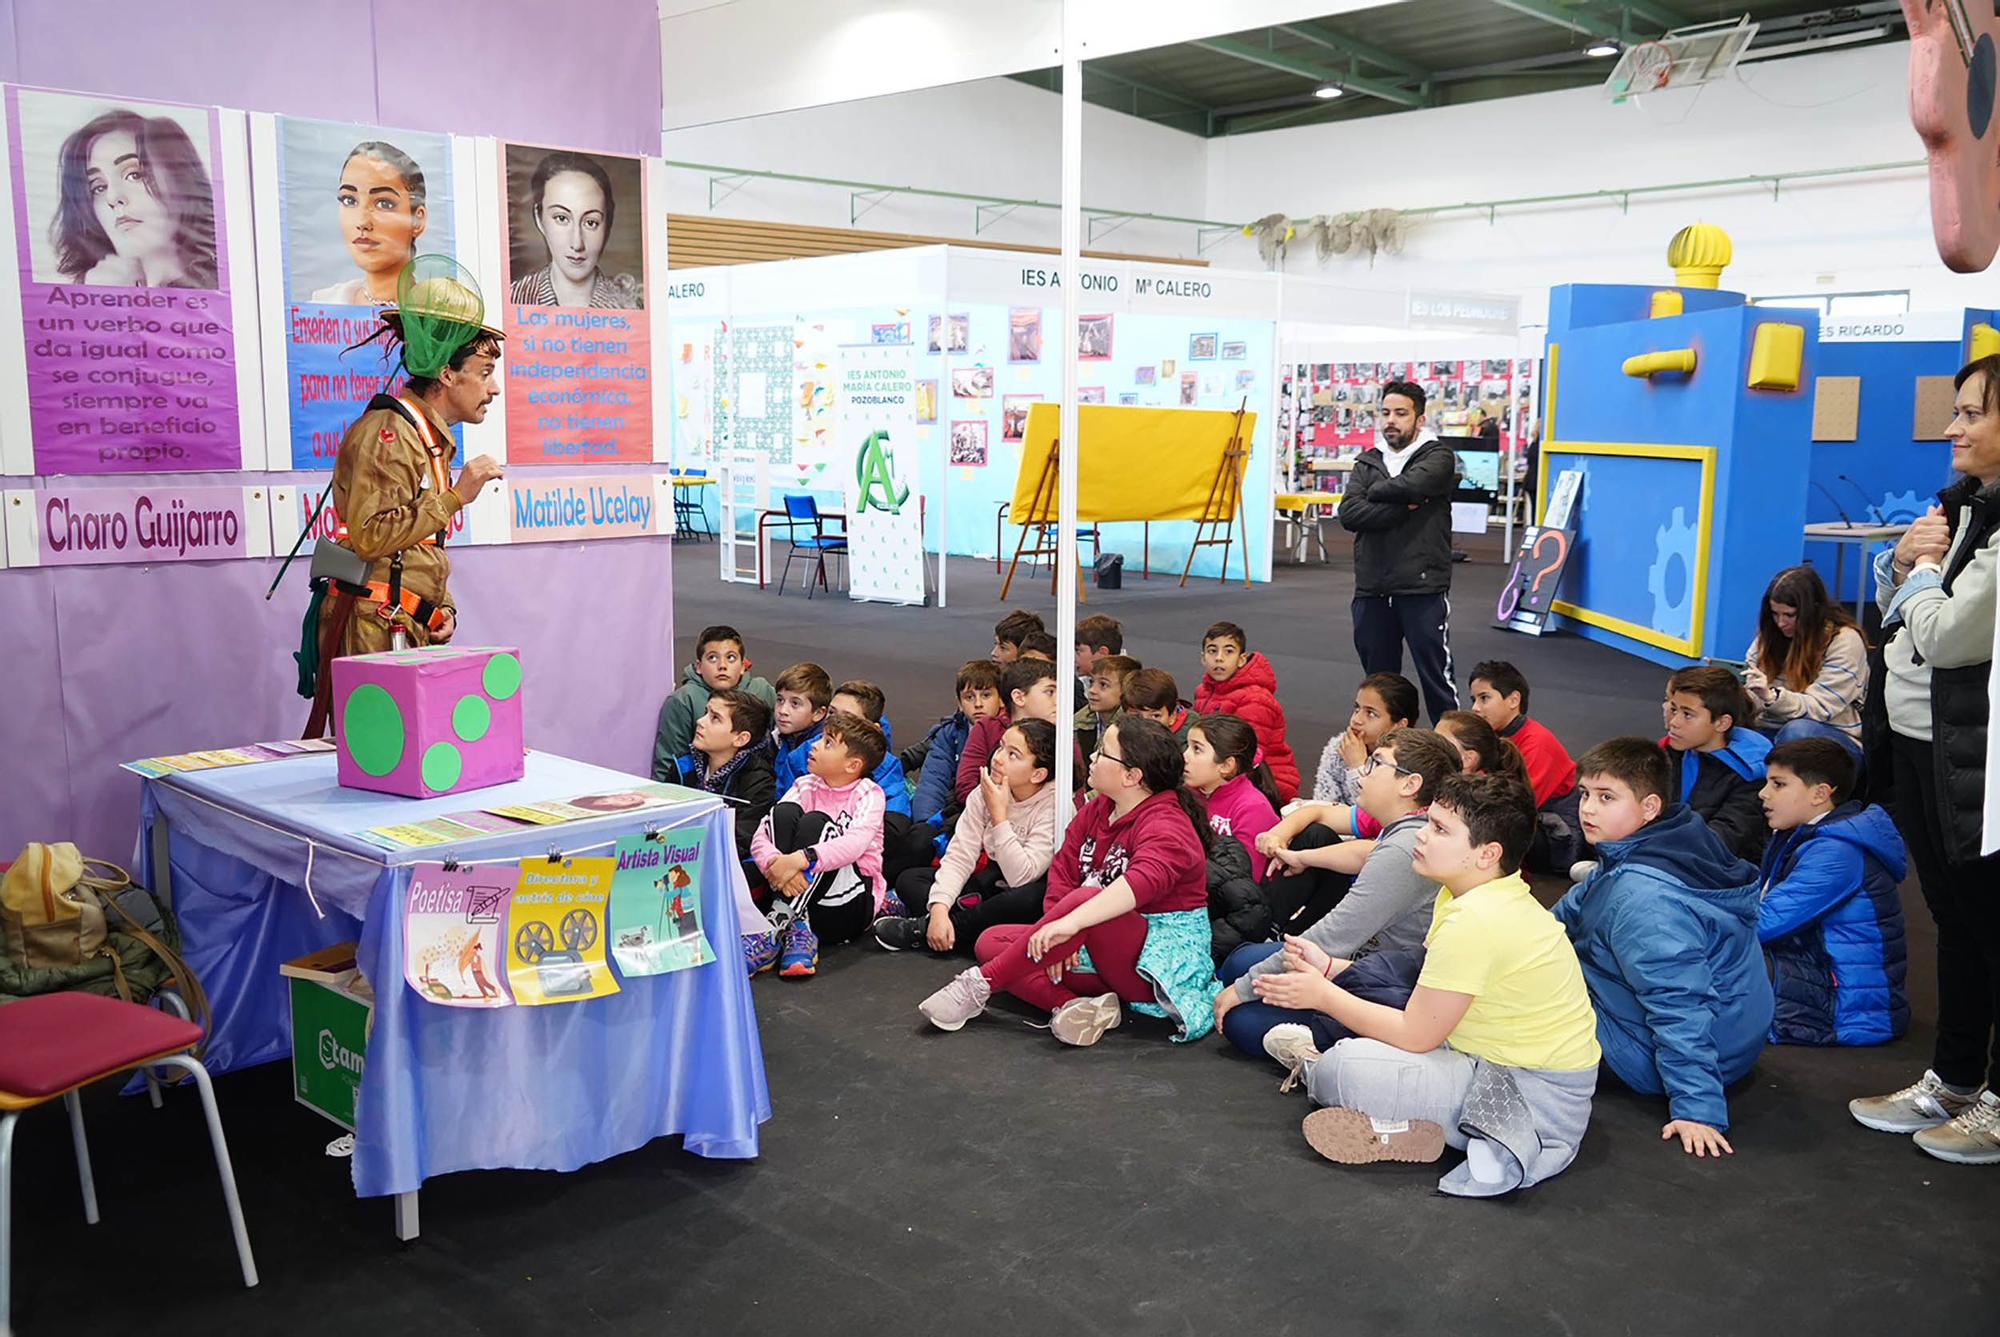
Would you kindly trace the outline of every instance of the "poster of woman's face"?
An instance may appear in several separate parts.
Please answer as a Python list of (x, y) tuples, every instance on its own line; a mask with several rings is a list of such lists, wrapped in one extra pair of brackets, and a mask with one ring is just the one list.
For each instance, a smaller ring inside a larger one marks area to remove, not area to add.
[(18, 93), (17, 207), (22, 209), (29, 272), (35, 283), (218, 290), (221, 265), (215, 168), (220, 148), (210, 109), (22, 89)]
[(628, 157), (510, 144), (505, 145), (508, 276), (511, 300), (517, 304), (631, 309), (644, 307), (645, 213), (640, 159)]
[(286, 293), (289, 300), (358, 305), (385, 305), (395, 302), (398, 277), (417, 251), (451, 254), (455, 249), (455, 219), (449, 136), (441, 134), (394, 130), (284, 117), (277, 124)]

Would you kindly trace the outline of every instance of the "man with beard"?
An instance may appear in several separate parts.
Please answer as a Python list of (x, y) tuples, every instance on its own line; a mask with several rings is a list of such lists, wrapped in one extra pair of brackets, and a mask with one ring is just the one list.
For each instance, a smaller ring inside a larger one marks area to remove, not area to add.
[(1458, 705), (1448, 633), (1451, 562), (1450, 499), (1456, 484), (1456, 459), (1425, 422), (1426, 397), (1421, 387), (1408, 381), (1391, 381), (1383, 385), (1375, 417), (1379, 444), (1361, 454), (1354, 463), (1337, 513), (1341, 524), (1355, 535), (1355, 594), (1352, 611), (1355, 646), (1365, 674), (1401, 673), (1403, 644), (1407, 641), (1432, 722)]

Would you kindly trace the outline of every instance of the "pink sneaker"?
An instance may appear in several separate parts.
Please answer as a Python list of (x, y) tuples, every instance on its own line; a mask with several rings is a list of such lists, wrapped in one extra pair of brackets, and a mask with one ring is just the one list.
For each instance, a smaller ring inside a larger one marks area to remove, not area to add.
[(942, 988), (925, 999), (918, 1007), (922, 1015), (940, 1030), (955, 1032), (983, 1011), (993, 991), (978, 967), (971, 967), (956, 975)]

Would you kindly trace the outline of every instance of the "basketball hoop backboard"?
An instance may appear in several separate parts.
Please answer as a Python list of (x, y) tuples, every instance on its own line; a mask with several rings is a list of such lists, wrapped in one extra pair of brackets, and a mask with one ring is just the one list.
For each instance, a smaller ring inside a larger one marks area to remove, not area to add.
[(1732, 71), (1760, 26), (1746, 16), (1741, 19), (1688, 27), (1627, 47), (1603, 87), (1614, 102), (1670, 88), (1700, 86)]

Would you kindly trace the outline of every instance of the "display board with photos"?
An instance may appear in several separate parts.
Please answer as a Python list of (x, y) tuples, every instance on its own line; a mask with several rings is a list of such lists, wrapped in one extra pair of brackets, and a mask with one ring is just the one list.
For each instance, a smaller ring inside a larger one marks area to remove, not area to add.
[(1499, 423), (1498, 448), (1512, 451), (1517, 425), (1532, 419), (1536, 362), (1532, 359), (1490, 358), (1407, 362), (1329, 362), (1292, 364), (1286, 368), (1289, 392), (1285, 397), (1295, 415), (1294, 438), (1301, 462), (1314, 456), (1347, 453), (1374, 445), (1382, 386), (1395, 381), (1411, 381), (1425, 390), (1427, 422), (1439, 436), (1477, 436), (1483, 418)]

